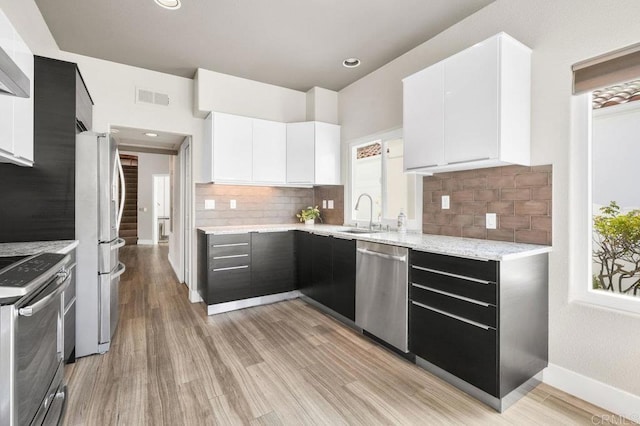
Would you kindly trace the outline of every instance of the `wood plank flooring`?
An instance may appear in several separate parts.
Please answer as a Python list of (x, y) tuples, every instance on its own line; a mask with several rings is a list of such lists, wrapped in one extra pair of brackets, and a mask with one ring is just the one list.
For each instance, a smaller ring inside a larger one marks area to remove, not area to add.
[(168, 263), (166, 246), (131, 246), (120, 251), (127, 268), (120, 286), (120, 322), (110, 352), (80, 359), (67, 372), (69, 398), (64, 425), (274, 425), (288, 424), (353, 425), (442, 425), (446, 424), (483, 425), (539, 424), (546, 425), (594, 424), (591, 417), (608, 413), (545, 385), (540, 386), (501, 415), (414, 365), (394, 355), (300, 300), (295, 300), (208, 317), (202, 304), (189, 304), (185, 286), (178, 283)]

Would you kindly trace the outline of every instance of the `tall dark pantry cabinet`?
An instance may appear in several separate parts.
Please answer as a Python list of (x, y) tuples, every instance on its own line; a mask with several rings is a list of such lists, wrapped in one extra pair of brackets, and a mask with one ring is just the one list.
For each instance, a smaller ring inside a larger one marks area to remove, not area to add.
[[(34, 167), (22, 167), (0, 162), (0, 242), (75, 240), (75, 157), (76, 131), (91, 129), (93, 103), (75, 63), (34, 56)], [(75, 274), (74, 279), (64, 296), (65, 328), (64, 356), (66, 360), (73, 361), (75, 344)]]

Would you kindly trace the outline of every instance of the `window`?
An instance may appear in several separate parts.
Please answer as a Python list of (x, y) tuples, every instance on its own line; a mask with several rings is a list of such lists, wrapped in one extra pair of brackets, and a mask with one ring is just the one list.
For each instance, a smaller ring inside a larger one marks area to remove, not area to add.
[[(573, 265), (576, 280), (572, 280), (572, 299), (619, 310), (640, 313), (640, 191), (637, 184), (637, 165), (640, 158), (640, 103), (634, 94), (640, 91), (640, 80), (612, 86), (574, 97), (573, 103), (574, 125), (572, 156), (576, 172), (572, 177), (572, 190), (577, 191), (570, 203), (574, 211), (570, 217), (579, 219), (572, 229), (572, 256), (576, 257)], [(577, 210), (583, 206), (582, 214)]]
[[(349, 196), (350, 205), (348, 212), (347, 222), (368, 222), (372, 216), (374, 223), (379, 223), (395, 226), (397, 222), (397, 217), (401, 210), (407, 215), (409, 228), (420, 228), (420, 221), (415, 219), (421, 217), (420, 199), (421, 187), (421, 180), (412, 174), (404, 174), (403, 169), (403, 142), (400, 130), (363, 139), (351, 143), (349, 148), (350, 168)], [(369, 194), (373, 201), (372, 213), (368, 197), (362, 197), (359, 210), (355, 211), (355, 207), (361, 194)]]

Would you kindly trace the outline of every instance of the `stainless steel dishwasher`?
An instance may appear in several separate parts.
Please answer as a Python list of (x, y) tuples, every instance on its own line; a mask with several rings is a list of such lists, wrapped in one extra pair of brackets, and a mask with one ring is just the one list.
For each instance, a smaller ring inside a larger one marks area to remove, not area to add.
[(408, 352), (408, 249), (389, 245), (358, 241), (357, 245), (356, 268), (356, 305), (355, 310), (356, 324), (364, 330), (404, 352)]

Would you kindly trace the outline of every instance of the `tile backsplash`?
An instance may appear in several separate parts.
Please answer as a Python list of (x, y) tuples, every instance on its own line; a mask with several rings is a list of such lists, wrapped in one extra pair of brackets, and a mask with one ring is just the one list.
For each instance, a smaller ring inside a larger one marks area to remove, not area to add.
[[(318, 186), (314, 188), (314, 205), (320, 206), (322, 223), (334, 225), (344, 225), (344, 186), (340, 185), (336, 185), (334, 186)], [(330, 201), (328, 200), (333, 200), (334, 204), (333, 209), (322, 209), (322, 200)]]
[[(326, 210), (321, 208), (321, 215), (325, 223), (334, 224), (342, 224), (344, 192), (344, 186), (301, 188), (208, 184), (196, 184), (196, 208), (195, 223), (196, 227), (209, 226), (225, 226), (259, 224), (270, 224), (293, 223), (298, 222), (296, 215), (303, 208), (313, 205), (320, 205), (325, 194), (333, 197), (335, 205), (333, 210)], [(205, 210), (205, 200), (215, 200), (215, 210)], [(236, 208), (231, 210), (230, 205), (231, 200), (236, 200)], [(314, 192), (320, 193), (319, 198)]]
[[(437, 174), (423, 178), (423, 233), (526, 243), (551, 245), (552, 241), (552, 165), (530, 166), (508, 166)], [(497, 229), (486, 229), (485, 224), (486, 213), (497, 213)], [(450, 209), (441, 209), (441, 199), (443, 195), (450, 195)]]

